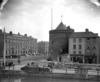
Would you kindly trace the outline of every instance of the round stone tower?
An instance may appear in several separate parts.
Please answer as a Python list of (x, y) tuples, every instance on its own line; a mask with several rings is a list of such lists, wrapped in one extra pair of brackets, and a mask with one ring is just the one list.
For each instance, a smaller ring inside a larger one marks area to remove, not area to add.
[(51, 59), (55, 60), (56, 61), (60, 59), (58, 58), (62, 55), (60, 54), (67, 54), (68, 52), (68, 50), (69, 38), (70, 34), (71, 34), (75, 31), (69, 27), (71, 26), (65, 27), (67, 26), (63, 24), (62, 21), (61, 22), (57, 27), (56, 29), (52, 30), (49, 31), (49, 51)]

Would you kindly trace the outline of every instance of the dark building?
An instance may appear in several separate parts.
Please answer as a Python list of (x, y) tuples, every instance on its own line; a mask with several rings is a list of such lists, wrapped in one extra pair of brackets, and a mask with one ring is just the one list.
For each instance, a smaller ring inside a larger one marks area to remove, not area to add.
[(52, 55), (50, 55), (53, 60), (58, 60), (59, 62), (60, 58), (60, 55), (63, 54), (68, 53), (69, 49), (68, 51), (69, 36), (75, 31), (69, 27), (71, 26), (65, 27), (67, 26), (63, 24), (62, 21), (61, 22), (57, 27), (55, 30), (50, 30), (49, 33), (49, 53)]

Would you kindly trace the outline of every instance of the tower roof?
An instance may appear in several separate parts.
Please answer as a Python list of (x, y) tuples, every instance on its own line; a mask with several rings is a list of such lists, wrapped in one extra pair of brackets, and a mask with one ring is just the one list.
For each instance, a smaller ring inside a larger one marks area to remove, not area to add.
[(66, 30), (67, 28), (66, 27), (62, 22), (61, 20), (61, 23), (57, 26), (56, 30)]

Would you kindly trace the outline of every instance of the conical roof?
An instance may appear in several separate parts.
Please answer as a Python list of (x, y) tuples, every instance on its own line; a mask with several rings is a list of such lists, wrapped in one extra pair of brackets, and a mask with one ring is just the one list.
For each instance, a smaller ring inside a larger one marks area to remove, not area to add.
[(61, 23), (57, 26), (56, 30), (66, 30), (67, 28), (66, 27), (62, 22), (61, 20)]

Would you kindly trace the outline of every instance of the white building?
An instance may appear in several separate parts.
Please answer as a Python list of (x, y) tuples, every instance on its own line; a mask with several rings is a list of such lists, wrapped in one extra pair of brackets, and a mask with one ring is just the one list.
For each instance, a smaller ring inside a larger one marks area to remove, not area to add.
[(85, 32), (76, 32), (72, 33), (69, 39), (69, 54), (71, 55), (71, 59), (73, 62), (88, 63), (98, 63), (100, 59), (98, 58), (100, 58), (99, 53), (99, 37), (97, 33), (90, 32), (87, 28)]

